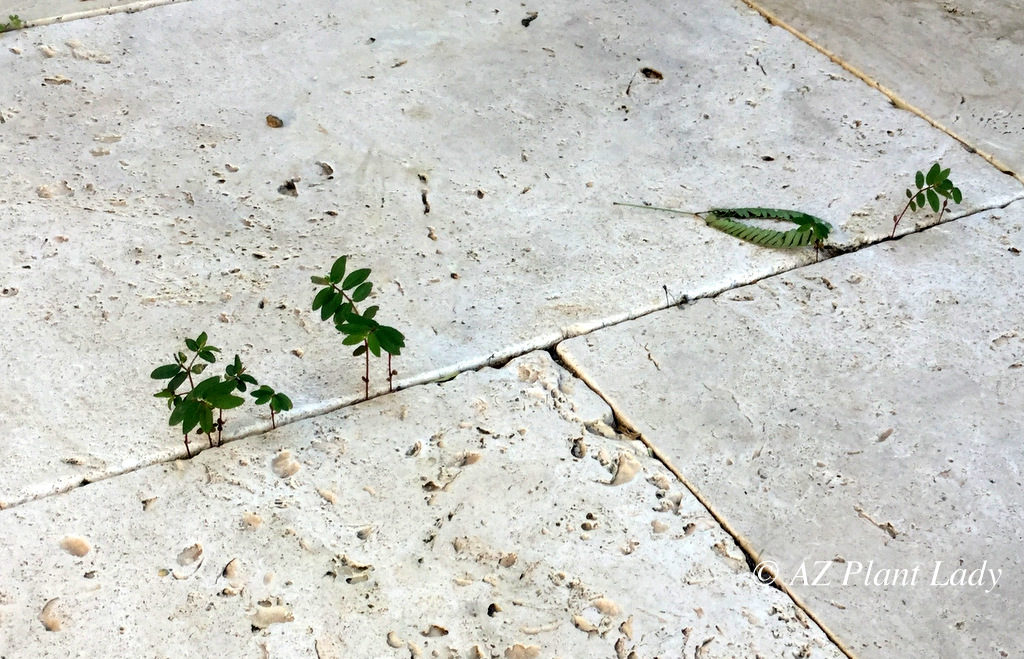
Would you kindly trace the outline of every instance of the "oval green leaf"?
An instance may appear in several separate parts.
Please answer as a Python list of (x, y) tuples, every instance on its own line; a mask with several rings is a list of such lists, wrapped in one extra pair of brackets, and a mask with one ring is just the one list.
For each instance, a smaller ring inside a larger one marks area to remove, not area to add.
[(350, 289), (362, 283), (367, 279), (371, 272), (371, 270), (367, 268), (363, 268), (352, 272), (346, 277), (341, 287), (345, 290)]

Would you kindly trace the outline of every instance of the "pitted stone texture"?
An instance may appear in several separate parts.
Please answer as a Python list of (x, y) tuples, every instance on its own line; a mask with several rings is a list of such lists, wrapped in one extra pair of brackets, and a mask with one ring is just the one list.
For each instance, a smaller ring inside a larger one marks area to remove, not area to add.
[[(532, 353), (497, 369), (465, 374), (444, 385), (415, 388), (203, 453), (193, 460), (151, 467), (0, 512), (6, 559), (0, 563), (0, 642), (12, 656), (120, 655), (259, 657), (509, 657), (707, 656), (842, 656), (781, 592), (758, 582), (730, 537), (640, 444), (609, 432), (610, 411), (591, 391), (554, 364), (547, 353)], [(89, 542), (90, 552), (76, 557), (70, 536)], [(44, 619), (61, 630), (48, 632), (39, 614), (53, 598)]]
[(992, 156), (1024, 181), (1024, 86), (1020, 73), (1024, 60), (1024, 13), (1018, 0), (963, 3), (949, 2), (888, 2), (881, 0), (851, 3), (838, 0), (747, 0), (796, 29), (852, 67), (860, 71), (979, 150)]
[[(363, 368), (334, 330), (308, 311), (315, 289), (308, 280), (348, 253), (353, 267), (372, 267), (380, 321), (406, 332), (407, 348), (395, 364), (401, 383), (427, 381), (551, 344), (564, 337), (814, 260), (812, 251), (765, 250), (743, 243), (692, 218), (611, 206), (614, 200), (644, 200), (692, 209), (739, 205), (797, 207), (833, 222), (837, 244), (851, 245), (886, 234), (912, 170), (941, 158), (968, 199), (960, 211), (1003, 203), (1023, 192), (1013, 179), (991, 176), (989, 166), (740, 4), (714, 4), (688, 9), (597, 3), (541, 9), (532, 23), (519, 2), (459, 5), (437, 1), (398, 5), (279, 2), (197, 1), (4, 34), (0, 214), (0, 285), (17, 293), (0, 298), (1, 334), (0, 502), (10, 504), (185, 453), (147, 375), (203, 330), (228, 360), (237, 351), (258, 379), (291, 395), (299, 414), (323, 411), (361, 397)], [(228, 414), (227, 435), (270, 422), (247, 406)], [(385, 388), (384, 364), (371, 365), (373, 391)]]
[[(1018, 550), (1023, 498), (1019, 441), (1024, 353), (1024, 256), (1024, 211), (1018, 204), (999, 212), (962, 220), (706, 299), (561, 343), (557, 352), (610, 401), (619, 416), (640, 430), (756, 549), (856, 654), (867, 657), (916, 656), (1020, 655), (1024, 644), (1004, 613), (1024, 605), (1024, 590), (1016, 576), (1024, 566)], [(982, 584), (942, 587), (972, 573)]]

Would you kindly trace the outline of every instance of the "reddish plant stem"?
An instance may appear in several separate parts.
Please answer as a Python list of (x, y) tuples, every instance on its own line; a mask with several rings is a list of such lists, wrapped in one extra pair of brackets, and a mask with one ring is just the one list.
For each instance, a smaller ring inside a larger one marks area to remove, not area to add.
[(392, 367), (392, 356), (390, 352), (388, 354), (388, 378), (389, 392), (393, 392), (393, 385), (392, 378), (393, 374)]
[(272, 428), (276, 429), (276, 425), (275, 414), (272, 404), (270, 407), (271, 416), (272, 420)]
[(184, 436), (184, 442), (187, 454), (187, 455), (191, 459), (192, 455), (190, 451), (189, 441), (187, 433)]
[(363, 378), (364, 382), (364, 399), (368, 399), (369, 395), (369, 358), (368, 341), (364, 339), (365, 369), (365, 374)]

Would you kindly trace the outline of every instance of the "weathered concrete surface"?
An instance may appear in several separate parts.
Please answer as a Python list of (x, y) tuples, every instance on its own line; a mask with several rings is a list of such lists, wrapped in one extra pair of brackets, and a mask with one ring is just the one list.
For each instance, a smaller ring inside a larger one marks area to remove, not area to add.
[[(0, 152), (0, 270), (4, 396), (0, 398), (0, 501), (6, 505), (185, 453), (156, 400), (149, 372), (203, 329), (229, 358), (237, 351), (261, 380), (290, 394), (302, 414), (335, 407), (360, 395), (362, 369), (332, 329), (307, 311), (314, 291), (308, 281), (342, 253), (373, 269), (381, 320), (406, 332), (408, 348), (396, 364), (402, 383), (422, 381), (556, 341), (562, 337), (808, 262), (814, 255), (757, 249), (706, 227), (698, 220), (611, 206), (612, 200), (643, 200), (690, 208), (753, 204), (799, 208), (832, 221), (837, 244), (856, 244), (885, 235), (912, 171), (937, 159), (950, 166), (967, 199), (958, 212), (1000, 204), (1022, 195), (1017, 181), (990, 176), (988, 164), (876, 93), (740, 3), (671, 10), (606, 3), (542, 10), (534, 21), (517, 1), (456, 6), (441, 2), (349, 6), (340, 14), (325, 2), (199, 1), (13, 32), (0, 37), (0, 70), (4, 71)], [(268, 421), (245, 408), (229, 415), (228, 435)], [(375, 364), (372, 384), (380, 391), (383, 368)], [(283, 128), (268, 127), (267, 115), (280, 117)]]
[(980, 2), (937, 2), (933, 0), (845, 2), (841, 0), (748, 0), (748, 3), (789, 26), (929, 118), (1024, 180), (1024, 78), (1020, 75), (1024, 64), (1024, 5), (1018, 0), (1003, 0)]
[(175, 2), (180, 2), (186, 0), (0, 0), (0, 22), (8, 22), (9, 16), (16, 15), (26, 27), (45, 25), (50, 23), (92, 17), (117, 12), (133, 12)]
[(702, 300), (561, 343), (557, 352), (607, 397), (622, 418), (642, 432), (724, 517), (839, 638), (861, 656), (1021, 656), (1024, 640), (1007, 614), (1024, 606), (1020, 546), (1024, 507), (1020, 434), (1024, 419), (1024, 290), (1024, 208), (1015, 203), (1005, 210), (961, 220)]
[(118, 656), (329, 657), (465, 657), (842, 656), (782, 592), (758, 582), (732, 540), (685, 489), (641, 445), (610, 432), (611, 412), (596, 395), (541, 353), (532, 353), (499, 369), (468, 373), (445, 385), (418, 387), (204, 453), (193, 460), (154, 466), (0, 512), (4, 557), (0, 564), (0, 644), (6, 657)]

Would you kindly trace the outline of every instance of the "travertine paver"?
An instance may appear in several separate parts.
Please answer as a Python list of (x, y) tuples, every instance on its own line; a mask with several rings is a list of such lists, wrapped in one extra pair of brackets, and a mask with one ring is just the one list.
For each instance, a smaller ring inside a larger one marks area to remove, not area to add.
[[(611, 206), (614, 200), (648, 201), (690, 208), (754, 203), (799, 208), (832, 221), (836, 243), (850, 245), (884, 236), (911, 172), (937, 159), (950, 166), (967, 199), (962, 211), (1001, 204), (1022, 194), (1015, 180), (990, 177), (987, 165), (738, 2), (691, 7), (590, 3), (529, 10), (517, 2), (454, 4), (437, 0), (397, 6), (362, 3), (340, 9), (325, 0), (263, 2), (198, 0), (137, 12), (46, 26), (0, 36), (0, 67), (4, 72), (0, 150), (0, 273), (4, 396), (0, 397), (0, 506), (183, 454), (147, 376), (189, 337), (205, 330), (228, 357), (238, 351), (259, 379), (290, 394), (302, 414), (321, 411), (359, 396), (362, 371), (333, 330), (307, 312), (314, 289), (308, 281), (343, 253), (374, 271), (381, 320), (406, 332), (409, 347), (396, 364), (401, 382), (422, 381), (555, 342), (562, 337), (811, 261), (813, 254), (761, 250), (707, 228), (699, 220)], [(247, 408), (228, 415), (230, 436), (258, 421)], [(383, 386), (383, 367), (375, 367), (374, 385)]]
[(981, 2), (888, 2), (881, 0), (851, 3), (840, 0), (747, 0), (796, 30), (884, 88), (981, 152), (993, 157), (998, 165), (1024, 180), (1024, 87), (1020, 73), (1024, 62), (1024, 9), (1018, 0), (1001, 0)]
[(982, 214), (874, 247), (562, 343), (558, 353), (601, 391), (623, 418), (642, 432), (778, 573), (840, 639), (862, 657), (913, 657), (1019, 656), (1024, 643), (1008, 613), (1024, 605), (1019, 548), (1024, 519), (1020, 430), (1024, 421), (1024, 291), (1024, 207), (1016, 203), (1003, 211)]
[(57, 21), (73, 20), (116, 12), (131, 11), (138, 11), (174, 2), (181, 2), (187, 0), (0, 0), (0, 22), (8, 22), (9, 15), (17, 16), (25, 26), (43, 25)]
[(840, 653), (782, 592), (758, 582), (730, 537), (639, 443), (613, 435), (609, 408), (543, 353), (531, 353), (499, 369), (468, 373), (444, 385), (418, 387), (201, 454), (196, 459), (154, 466), (0, 512), (4, 559), (0, 563), (0, 654), (7, 657), (125, 656), (312, 657), (738, 657), (840, 657)]

